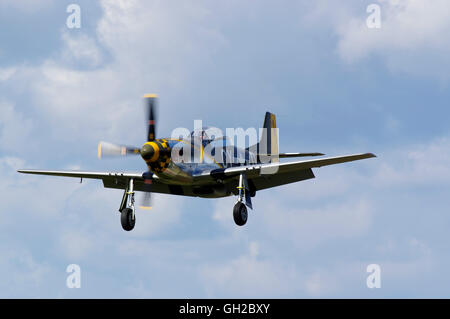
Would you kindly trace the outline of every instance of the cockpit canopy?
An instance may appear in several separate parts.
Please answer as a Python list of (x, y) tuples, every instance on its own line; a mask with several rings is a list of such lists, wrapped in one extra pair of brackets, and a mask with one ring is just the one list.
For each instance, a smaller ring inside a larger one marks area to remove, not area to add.
[(204, 146), (212, 142), (224, 141), (226, 138), (221, 130), (217, 128), (213, 127), (208, 127), (206, 126), (201, 128), (193, 130), (189, 135), (187, 138), (190, 139), (196, 139), (201, 140)]
[[(209, 127), (203, 127), (200, 129), (196, 129), (192, 131), (189, 135), (189, 137), (190, 137), (206, 140), (211, 140), (209, 132), (210, 133), (211, 133)], [(214, 139), (214, 136), (213, 137)]]

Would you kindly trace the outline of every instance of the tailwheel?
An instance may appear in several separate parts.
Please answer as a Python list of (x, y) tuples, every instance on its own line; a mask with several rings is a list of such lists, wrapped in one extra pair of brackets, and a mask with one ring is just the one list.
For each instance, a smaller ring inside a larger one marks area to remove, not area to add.
[(235, 223), (239, 226), (242, 226), (246, 224), (248, 217), (247, 209), (245, 204), (241, 202), (237, 202), (234, 207), (233, 211), (233, 215)]
[(125, 231), (130, 231), (134, 228), (136, 220), (136, 218), (131, 208), (124, 208), (121, 212), (121, 222), (122, 226)]

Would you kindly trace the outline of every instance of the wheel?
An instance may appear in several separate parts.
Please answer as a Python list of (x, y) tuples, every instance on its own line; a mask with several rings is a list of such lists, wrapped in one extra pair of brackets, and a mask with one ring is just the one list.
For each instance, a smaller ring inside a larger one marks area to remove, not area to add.
[(235, 223), (239, 226), (242, 226), (246, 224), (248, 216), (247, 209), (245, 204), (241, 202), (239, 202), (235, 204), (233, 211), (233, 215)]
[(136, 218), (135, 216), (133, 220), (133, 210), (130, 208), (126, 208), (121, 211), (121, 220), (122, 228), (126, 231), (130, 231), (134, 228), (136, 220)]

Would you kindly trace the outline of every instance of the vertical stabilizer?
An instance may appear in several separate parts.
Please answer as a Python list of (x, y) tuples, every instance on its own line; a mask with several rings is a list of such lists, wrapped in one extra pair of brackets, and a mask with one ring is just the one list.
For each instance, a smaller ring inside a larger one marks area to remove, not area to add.
[(278, 134), (278, 130), (276, 124), (276, 116), (270, 112), (266, 112), (262, 130), (260, 130), (260, 141), (258, 144), (258, 153), (259, 161), (265, 163), (270, 163), (279, 162)]

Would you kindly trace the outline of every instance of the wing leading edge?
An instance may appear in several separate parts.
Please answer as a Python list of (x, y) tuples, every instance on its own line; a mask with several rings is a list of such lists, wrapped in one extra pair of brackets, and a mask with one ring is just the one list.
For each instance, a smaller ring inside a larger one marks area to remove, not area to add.
[[(120, 190), (126, 189), (131, 177), (134, 181), (134, 190), (139, 191), (146, 192), (147, 188), (142, 173), (103, 172), (72, 171), (42, 170), (18, 170), (19, 173), (39, 175), (55, 176), (88, 179), (93, 179), (102, 180), (104, 188), (122, 189)], [(152, 193), (158, 193), (179, 195), (188, 196), (199, 196), (194, 190), (192, 186), (186, 185), (174, 185), (168, 184), (162, 181), (155, 175), (153, 176)]]
[(277, 174), (291, 171), (295, 171), (314, 168), (348, 162), (376, 157), (373, 153), (365, 153), (363, 154), (356, 154), (341, 156), (318, 159), (281, 163), (258, 164), (239, 167), (233, 167), (222, 170), (225, 176), (230, 176), (242, 173), (243, 172), (250, 175), (259, 174)]
[(142, 173), (130, 173), (108, 172), (98, 172), (76, 171), (68, 171), (46, 170), (18, 170), (19, 173), (39, 175), (57, 176), (66, 177), (80, 178), (97, 179), (102, 179), (110, 177), (111, 178), (127, 178), (142, 179)]

